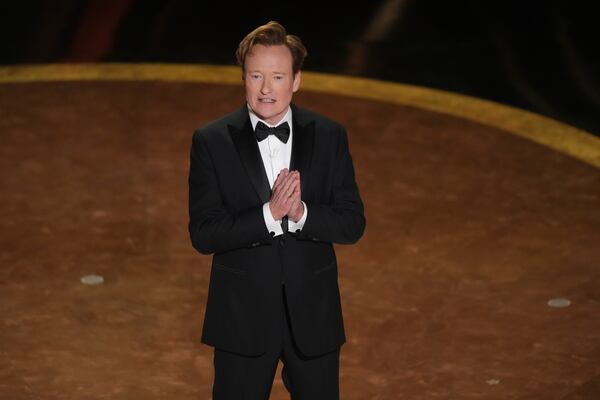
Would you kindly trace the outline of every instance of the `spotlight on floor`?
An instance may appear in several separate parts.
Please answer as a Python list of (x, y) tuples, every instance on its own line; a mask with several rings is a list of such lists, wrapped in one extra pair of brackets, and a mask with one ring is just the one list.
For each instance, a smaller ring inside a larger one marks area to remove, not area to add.
[(548, 306), (556, 308), (564, 308), (570, 306), (571, 302), (569, 299), (563, 298), (553, 298), (548, 301)]
[(104, 279), (102, 276), (96, 275), (86, 275), (82, 277), (81, 278), (81, 282), (86, 285), (98, 285), (104, 283)]

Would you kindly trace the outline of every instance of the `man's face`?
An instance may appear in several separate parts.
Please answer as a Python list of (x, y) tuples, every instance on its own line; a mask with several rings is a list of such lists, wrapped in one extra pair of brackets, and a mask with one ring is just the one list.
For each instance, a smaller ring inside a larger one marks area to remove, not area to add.
[(251, 50), (246, 56), (244, 80), (247, 101), (254, 113), (262, 119), (273, 125), (279, 122), (284, 116), (292, 99), (293, 93), (298, 90), (300, 83), (300, 72), (293, 74), (291, 51), (284, 45), (265, 46), (259, 44), (253, 46)]

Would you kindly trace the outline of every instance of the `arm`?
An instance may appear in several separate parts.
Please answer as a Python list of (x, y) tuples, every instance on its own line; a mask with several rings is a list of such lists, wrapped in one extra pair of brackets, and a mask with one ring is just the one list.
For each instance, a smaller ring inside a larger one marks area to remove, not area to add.
[(363, 204), (355, 180), (354, 169), (349, 151), (346, 131), (341, 127), (335, 157), (333, 180), (333, 184), (331, 200), (329, 204), (320, 204), (308, 203), (307, 206), (310, 210), (301, 231), (296, 235), (300, 239), (347, 244), (355, 243), (363, 234), (366, 223)]
[(272, 239), (265, 225), (262, 208), (262, 204), (236, 213), (231, 213), (224, 207), (213, 161), (209, 152), (206, 140), (199, 131), (193, 137), (190, 154), (189, 189), (189, 232), (192, 244), (195, 249), (204, 254), (217, 253), (244, 247), (253, 247), (263, 243), (270, 243)]

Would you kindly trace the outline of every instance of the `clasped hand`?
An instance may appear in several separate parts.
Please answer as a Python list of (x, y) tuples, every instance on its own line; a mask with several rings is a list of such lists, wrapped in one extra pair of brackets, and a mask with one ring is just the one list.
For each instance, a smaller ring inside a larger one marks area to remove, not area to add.
[(291, 221), (296, 222), (302, 218), (304, 211), (304, 207), (301, 198), (300, 171), (290, 171), (285, 167), (280, 172), (275, 180), (269, 205), (272, 216), (276, 220), (281, 220), (286, 214)]

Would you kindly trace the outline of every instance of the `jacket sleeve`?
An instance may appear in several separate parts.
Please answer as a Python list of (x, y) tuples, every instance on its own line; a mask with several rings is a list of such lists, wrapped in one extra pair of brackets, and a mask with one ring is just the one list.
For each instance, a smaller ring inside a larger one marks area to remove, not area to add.
[(273, 240), (265, 225), (262, 209), (262, 205), (235, 213), (229, 212), (225, 207), (222, 200), (219, 184), (213, 160), (207, 145), (206, 139), (201, 131), (196, 131), (193, 137), (190, 153), (189, 186), (189, 223), (188, 228), (193, 247), (201, 253), (206, 254), (218, 253), (244, 247), (255, 247), (263, 243), (269, 243)]
[(307, 203), (307, 207), (310, 211), (308, 215), (303, 228), (297, 235), (298, 239), (330, 242), (342, 244), (351, 244), (357, 242), (363, 234), (366, 223), (363, 205), (355, 179), (355, 174), (349, 149), (347, 135), (345, 129), (340, 127), (335, 157), (332, 194), (329, 204), (323, 204)]

